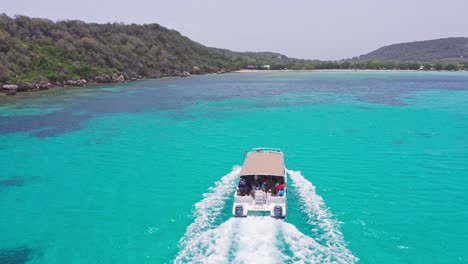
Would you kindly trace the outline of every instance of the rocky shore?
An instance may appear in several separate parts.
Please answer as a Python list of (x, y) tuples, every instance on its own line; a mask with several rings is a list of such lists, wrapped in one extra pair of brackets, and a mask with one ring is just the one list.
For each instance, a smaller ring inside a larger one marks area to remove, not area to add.
[[(115, 83), (140, 80), (145, 79), (154, 79), (168, 77), (188, 77), (192, 75), (199, 75), (204, 74), (199, 67), (195, 66), (189, 71), (182, 70), (184, 71), (175, 70), (167, 73), (154, 72), (146, 76), (142, 76), (130, 71), (119, 74), (107, 75), (109, 74), (102, 74), (98, 75), (93, 78), (61, 81), (44, 81), (30, 82), (20, 81), (16, 83), (8, 83), (0, 86), (0, 91), (7, 95), (15, 95), (20, 92), (31, 92), (43, 90), (47, 90), (53, 87), (63, 87), (82, 86), (94, 84)], [(215, 73), (220, 74), (229, 72), (225, 70), (222, 70)]]

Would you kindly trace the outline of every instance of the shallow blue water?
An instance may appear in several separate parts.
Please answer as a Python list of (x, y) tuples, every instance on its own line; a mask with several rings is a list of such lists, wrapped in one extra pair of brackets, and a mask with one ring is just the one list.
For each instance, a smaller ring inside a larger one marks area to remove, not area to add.
[[(319, 262), (400, 263), (468, 263), (468, 191), (468, 73), (376, 72), (312, 72), (308, 73), (268, 73), (215, 75), (176, 79), (152, 80), (98, 87), (73, 89), (0, 106), (0, 257), (21, 263), (27, 260), (33, 263), (163, 263), (202, 260), (206, 262), (251, 262), (259, 256), (267, 262), (294, 262), (306, 259)], [(259, 146), (280, 147), (285, 153), (287, 166), (290, 170), (289, 211), (285, 223), (255, 218), (239, 221), (230, 217), (232, 190), (237, 176), (233, 166), (243, 164), (243, 150)]]

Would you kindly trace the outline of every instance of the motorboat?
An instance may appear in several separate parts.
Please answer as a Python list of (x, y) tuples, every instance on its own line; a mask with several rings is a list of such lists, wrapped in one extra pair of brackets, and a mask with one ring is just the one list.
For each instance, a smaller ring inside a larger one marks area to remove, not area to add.
[(248, 215), (263, 214), (268, 214), (275, 218), (285, 218), (286, 214), (287, 188), (287, 179), (283, 153), (280, 149), (272, 148), (256, 148), (245, 153), (245, 160), (241, 170), (239, 182), (236, 190), (234, 194), (234, 202), (232, 210), (233, 217), (247, 217)]

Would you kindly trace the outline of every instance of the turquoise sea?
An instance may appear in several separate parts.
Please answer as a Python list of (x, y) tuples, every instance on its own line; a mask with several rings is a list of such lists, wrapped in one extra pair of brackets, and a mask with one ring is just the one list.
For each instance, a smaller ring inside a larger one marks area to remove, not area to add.
[[(8, 103), (0, 102), (0, 263), (7, 263), (362, 263), (468, 263), (468, 73), (388, 72), (283, 72), (193, 76), (189, 78), (160, 79), (39, 93), (37, 97)], [(288, 173), (288, 215), (284, 221), (261, 217), (231, 218), (232, 197), (245, 150), (262, 147), (279, 147), (284, 151)]]

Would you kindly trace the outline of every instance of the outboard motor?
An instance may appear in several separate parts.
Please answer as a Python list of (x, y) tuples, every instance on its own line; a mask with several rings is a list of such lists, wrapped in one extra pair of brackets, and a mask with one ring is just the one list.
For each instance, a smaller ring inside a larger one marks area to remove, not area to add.
[(282, 218), (283, 213), (282, 212), (282, 207), (280, 206), (275, 206), (274, 209), (274, 217), (277, 218)]
[(243, 215), (243, 206), (239, 205), (238, 204), (235, 208), (235, 216), (238, 217), (242, 217)]

